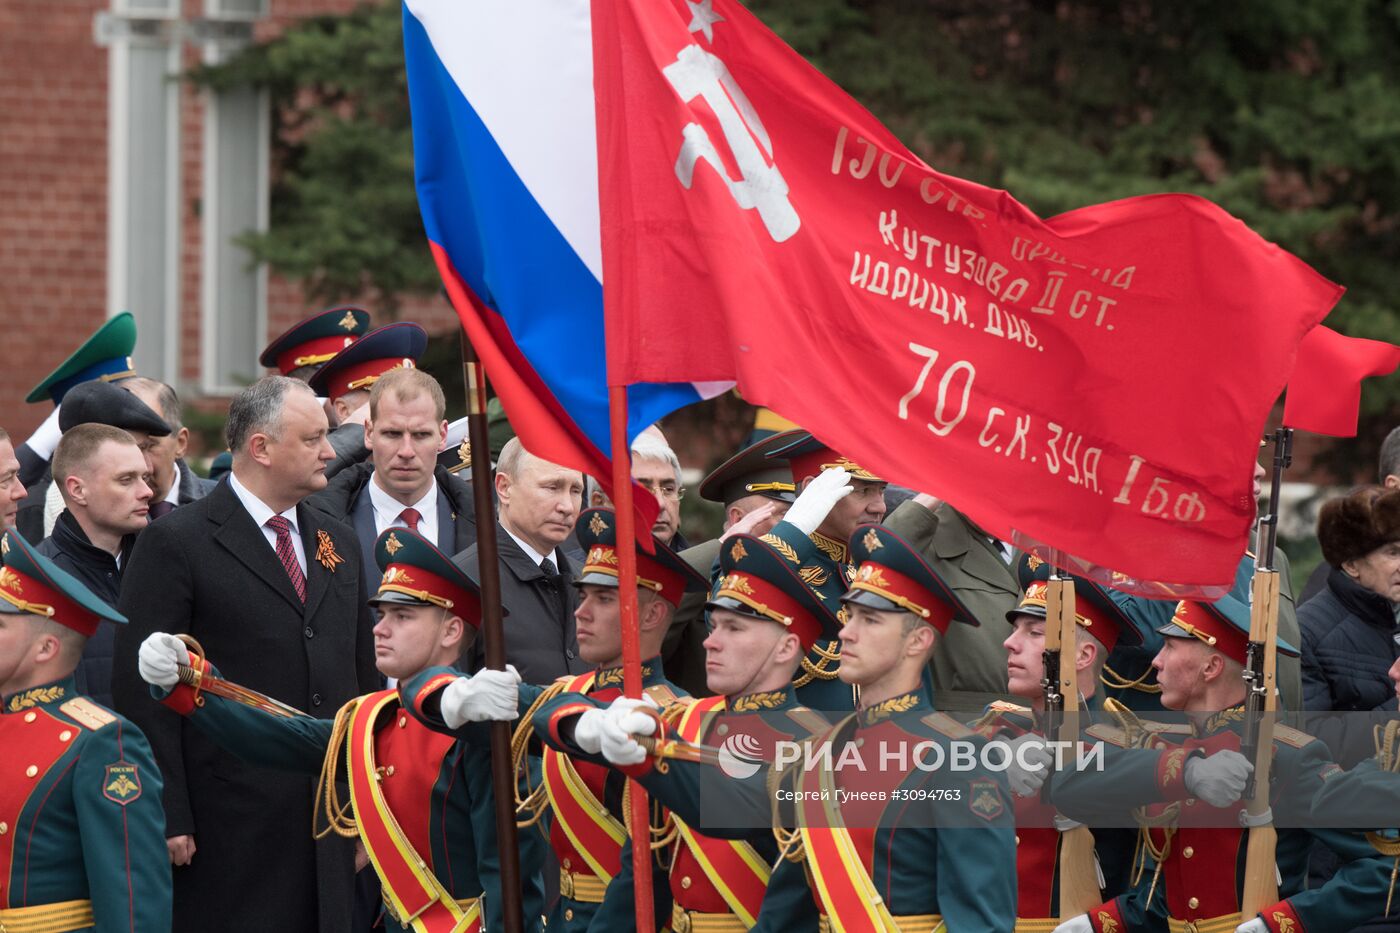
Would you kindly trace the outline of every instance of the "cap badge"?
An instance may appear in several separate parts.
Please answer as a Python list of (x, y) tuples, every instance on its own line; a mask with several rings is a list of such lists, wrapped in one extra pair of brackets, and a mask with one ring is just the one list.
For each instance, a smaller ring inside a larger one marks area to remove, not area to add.
[(358, 322), (353, 312), (347, 311), (343, 317), (338, 322), (339, 326), (348, 331), (354, 330), (357, 326)]
[(338, 565), (343, 562), (343, 558), (338, 554), (331, 538), (325, 530), (317, 530), (317, 537), (318, 543), (315, 558), (325, 568), (333, 573), (336, 571)]
[(884, 546), (877, 533), (873, 528), (868, 530), (862, 541), (863, 545), (867, 551), (872, 552)]
[(1035, 554), (1031, 554), (1028, 558), (1027, 565), (1029, 570), (1034, 571), (1044, 564), (1044, 561)]
[(720, 591), (729, 591), (750, 596), (754, 595), (754, 589), (745, 576), (738, 574), (730, 574), (721, 580)]
[(589, 525), (590, 532), (595, 535), (601, 535), (608, 527), (607, 523), (600, 514), (596, 513), (591, 517)]
[(470, 440), (465, 438), (460, 445), (457, 451), (462, 468), (470, 467), (472, 463)]
[(410, 584), (416, 581), (403, 568), (396, 566), (392, 566), (386, 570), (382, 578), (381, 585), (402, 584)]
[(18, 595), (22, 595), (23, 589), (19, 576), (10, 567), (0, 568), (0, 589), (8, 590)]
[(737, 562), (742, 560), (748, 555), (742, 541), (736, 540), (731, 548), (730, 554), (731, 560)]
[(392, 531), (385, 542), (385, 551), (392, 557), (404, 546)]

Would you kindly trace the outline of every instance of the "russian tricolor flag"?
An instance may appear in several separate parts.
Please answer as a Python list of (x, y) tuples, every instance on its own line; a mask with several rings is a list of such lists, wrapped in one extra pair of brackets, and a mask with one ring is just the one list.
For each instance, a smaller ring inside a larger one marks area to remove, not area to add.
[[(609, 428), (592, 34), (588, 0), (406, 0), (403, 20), (419, 203), (432, 251), (451, 299), (523, 444), (537, 456), (588, 472), (609, 486)], [(628, 389), (628, 438), (675, 409), (726, 390), (731, 383), (635, 384)]]

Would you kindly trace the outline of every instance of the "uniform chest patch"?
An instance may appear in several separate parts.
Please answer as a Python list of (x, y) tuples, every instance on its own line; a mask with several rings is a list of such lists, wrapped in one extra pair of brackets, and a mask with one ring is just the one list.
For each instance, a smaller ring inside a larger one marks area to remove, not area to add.
[(973, 779), (969, 785), (969, 807), (974, 814), (981, 818), (990, 822), (1000, 816), (1004, 810), (1004, 804), (998, 787), (995, 781), (988, 779)]
[(106, 766), (103, 782), (103, 796), (115, 803), (124, 806), (140, 798), (143, 790), (136, 764), (120, 761)]

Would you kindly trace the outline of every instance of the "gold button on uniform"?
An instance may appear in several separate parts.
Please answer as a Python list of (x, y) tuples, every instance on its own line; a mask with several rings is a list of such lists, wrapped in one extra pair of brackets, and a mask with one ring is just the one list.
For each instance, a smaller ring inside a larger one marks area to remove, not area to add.
[(1194, 853), (1194, 849), (1190, 846), (1186, 846), (1183, 850), (1182, 854), (1184, 858), (1188, 859), (1193, 857)]
[(8, 824), (0, 820), (0, 835), (5, 835), (8, 831)]
[(33, 723), (37, 718), (37, 712), (31, 711), (26, 713), (23, 720), (27, 723)]
[(1188, 901), (1188, 907), (1193, 910), (1199, 907), (1199, 899), (1193, 896)]
[(400, 716), (398, 720), (398, 728), (406, 728), (409, 719), (405, 716)]
[(36, 776), (38, 772), (38, 768), (34, 765), (29, 765), (26, 770), (26, 776), (32, 778)]
[(689, 889), (692, 884), (692, 879), (688, 876), (683, 876), (681, 880), (681, 887), (684, 889)]
[(1015, 844), (1019, 846), (1021, 844), (1021, 840), (1018, 834), (1015, 837)]
[(59, 737), (61, 742), (68, 742), (72, 737), (72, 732), (68, 730), (63, 730), (65, 731), (61, 732)]
[(571, 860), (567, 857), (562, 860), (562, 867), (567, 870), (571, 868)]
[(574, 913), (571, 908), (567, 908), (564, 913), (564, 919), (567, 921), (572, 921)]

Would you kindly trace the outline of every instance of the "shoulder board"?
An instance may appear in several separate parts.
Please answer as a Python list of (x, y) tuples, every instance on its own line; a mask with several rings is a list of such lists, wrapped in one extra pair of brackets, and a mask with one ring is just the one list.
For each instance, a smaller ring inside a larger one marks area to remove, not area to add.
[(1009, 727), (1020, 729), (1027, 729), (1032, 721), (1032, 709), (1006, 701), (994, 701), (986, 707), (984, 714), (969, 725), (972, 730), (989, 738), (998, 732), (1005, 716), (1023, 717), (1027, 722), (1005, 723)]
[(1189, 723), (1165, 723), (1147, 720), (1140, 720), (1140, 725), (1145, 731), (1155, 734), (1190, 736), (1193, 732)]
[(797, 724), (803, 734), (813, 735), (818, 734), (830, 727), (828, 720), (819, 713), (805, 707), (794, 707), (787, 711), (788, 717)]
[(1317, 740), (1312, 736), (1299, 730), (1279, 724), (1275, 724), (1273, 735), (1274, 740), (1295, 748), (1302, 748)]
[(1095, 723), (1085, 731), (1088, 736), (1119, 747), (1127, 747), (1129, 743), (1126, 733), (1122, 729), (1103, 723)]
[(663, 705), (660, 715), (663, 721), (675, 727), (685, 714), (696, 702), (694, 698), (686, 696), (677, 698), (673, 702)]
[(117, 716), (98, 704), (84, 697), (76, 697), (58, 707), (64, 713), (86, 728), (95, 731), (117, 721)]
[(987, 708), (989, 712), (995, 712), (1028, 714), (1032, 711), (1029, 707), (1002, 700), (996, 700), (989, 704)]
[(643, 688), (644, 694), (657, 702), (663, 709), (676, 703), (681, 697), (671, 685), (666, 683), (662, 683)]
[(931, 728), (951, 738), (958, 739), (970, 737), (974, 734), (971, 730), (955, 719), (942, 712), (936, 712), (921, 718), (922, 722)]

